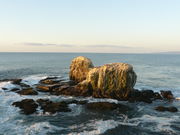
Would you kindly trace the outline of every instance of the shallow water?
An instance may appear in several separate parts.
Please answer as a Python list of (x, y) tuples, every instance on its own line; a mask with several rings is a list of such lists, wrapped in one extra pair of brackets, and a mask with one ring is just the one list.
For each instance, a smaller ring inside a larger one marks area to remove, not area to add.
[[(152, 109), (157, 105), (176, 106), (180, 111), (180, 101), (178, 100), (173, 102), (161, 101), (156, 101), (151, 104), (141, 103), (131, 103), (108, 99), (80, 98), (65, 96), (54, 96), (42, 93), (36, 96), (21, 96), (13, 92), (5, 91), (1, 89), (3, 87), (9, 88), (17, 87), (9, 82), (0, 83), (0, 127), (0, 134), (11, 135), (42, 135), (46, 134), (51, 135), (67, 134), (72, 135), (97, 135), (101, 134), (106, 135), (112, 134), (121, 135), (150, 135), (154, 134), (161, 135), (180, 135), (180, 112), (175, 113), (165, 112), (158, 112)], [(22, 78), (25, 83), (32, 85), (36, 84), (39, 80), (51, 75), (59, 76), (68, 79), (69, 65), (73, 58), (80, 55), (89, 57), (93, 62), (95, 66), (102, 65), (106, 63), (119, 62), (125, 62), (133, 65), (134, 69), (137, 74), (138, 78), (135, 88), (142, 89), (152, 89), (156, 91), (165, 90), (171, 90), (176, 98), (180, 97), (180, 55), (150, 54), (107, 54), (79, 53), (0, 53), (0, 79)], [(47, 98), (56, 101), (71, 99), (83, 100), (86, 99), (90, 102), (95, 102), (104, 101), (117, 103), (118, 102), (127, 105), (131, 108), (128, 112), (119, 112), (115, 110), (110, 112), (97, 112), (86, 110), (83, 105), (77, 105), (73, 104), (69, 105), (73, 112), (59, 113), (53, 115), (47, 114), (43, 114), (41, 110), (34, 114), (26, 116), (20, 113), (18, 108), (11, 106), (14, 101), (18, 101), (26, 98), (31, 98), (35, 99), (42, 98)]]

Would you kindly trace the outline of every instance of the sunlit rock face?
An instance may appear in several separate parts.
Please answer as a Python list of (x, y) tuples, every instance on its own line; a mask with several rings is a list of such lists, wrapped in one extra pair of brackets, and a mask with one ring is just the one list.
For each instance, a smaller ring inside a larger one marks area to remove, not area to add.
[(118, 63), (106, 64), (102, 66), (93, 68), (93, 64), (92, 63), (89, 59), (82, 57), (77, 57), (72, 61), (71, 68), (71, 75), (70, 79), (76, 80), (76, 81), (80, 82), (77, 87), (78, 88), (83, 90), (84, 89), (91, 89), (94, 97), (104, 97), (111, 98), (124, 99), (128, 98), (128, 95), (130, 91), (132, 91), (134, 86), (136, 82), (137, 77), (131, 65), (124, 63)]
[(123, 63), (111, 63), (113, 64), (108, 64), (98, 67), (91, 69), (88, 73), (86, 79), (82, 84), (86, 84), (86, 86), (90, 86), (93, 90), (93, 96), (96, 97), (101, 97), (120, 98), (126, 98), (131, 90), (132, 90), (136, 82), (136, 79), (137, 77), (134, 71), (133, 72), (133, 68), (131, 65)]
[(94, 67), (92, 61), (89, 59), (85, 57), (81, 56), (74, 58), (71, 63), (70, 68), (70, 72), (69, 76), (71, 80), (73, 80), (77, 82), (80, 82), (86, 79), (87, 73), (88, 73), (90, 69)]

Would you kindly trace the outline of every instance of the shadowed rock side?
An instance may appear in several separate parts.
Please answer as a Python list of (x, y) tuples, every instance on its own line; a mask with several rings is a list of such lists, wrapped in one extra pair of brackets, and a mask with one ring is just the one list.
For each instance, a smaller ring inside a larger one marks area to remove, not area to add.
[(94, 67), (90, 59), (87, 58), (82, 56), (81, 56), (74, 58), (71, 63), (70, 68), (70, 72), (69, 76), (71, 80), (73, 80), (77, 82), (80, 82), (86, 79), (87, 73), (88, 73), (90, 69)]

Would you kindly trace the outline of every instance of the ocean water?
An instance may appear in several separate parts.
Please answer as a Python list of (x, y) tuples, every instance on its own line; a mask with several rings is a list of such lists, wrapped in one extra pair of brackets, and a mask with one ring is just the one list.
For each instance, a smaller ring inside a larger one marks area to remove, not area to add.
[[(159, 135), (180, 135), (180, 99), (173, 102), (161, 101), (156, 101), (151, 104), (141, 103), (131, 103), (109, 99), (81, 98), (66, 96), (52, 96), (47, 93), (34, 96), (21, 96), (12, 92), (2, 90), (2, 87), (10, 88), (17, 87), (9, 82), (0, 82), (0, 134), (7, 135), (61, 135), (59, 134), (67, 135), (113, 135), (150, 135), (154, 134)], [(138, 77), (135, 88), (142, 89), (151, 89), (155, 91), (166, 90), (171, 90), (176, 98), (180, 98), (180, 55), (170, 54), (120, 54), (76, 53), (0, 53), (0, 80), (3, 79), (22, 78), (25, 83), (32, 85), (38, 83), (39, 80), (49, 76), (60, 76), (63, 78), (68, 79), (69, 67), (72, 59), (77, 56), (85, 56), (91, 59), (96, 67), (107, 63), (120, 62), (124, 62), (133, 65), (135, 71)], [(72, 112), (64, 113), (59, 113), (51, 115), (49, 114), (43, 114), (41, 110), (34, 114), (30, 115), (26, 115), (20, 114), (18, 108), (11, 106), (13, 102), (21, 100), (26, 98), (30, 98), (34, 99), (43, 98), (47, 98), (56, 101), (66, 100), (67, 99), (88, 100), (88, 102), (100, 102), (104, 101), (117, 103), (118, 102), (129, 106), (132, 109), (125, 113), (121, 113), (116, 111), (106, 112), (95, 112), (87, 110), (81, 105), (72, 104), (68, 107), (72, 109)], [(154, 110), (154, 107), (159, 105), (176, 106), (179, 110), (179, 112), (174, 113), (166, 112), (158, 112)]]

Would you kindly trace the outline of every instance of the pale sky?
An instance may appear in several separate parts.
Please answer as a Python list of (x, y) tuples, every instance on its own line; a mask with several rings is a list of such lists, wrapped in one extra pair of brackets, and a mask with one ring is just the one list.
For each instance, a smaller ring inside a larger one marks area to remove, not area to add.
[(0, 0), (0, 52), (98, 52), (121, 53), (140, 53), (157, 52), (180, 51), (180, 0)]

